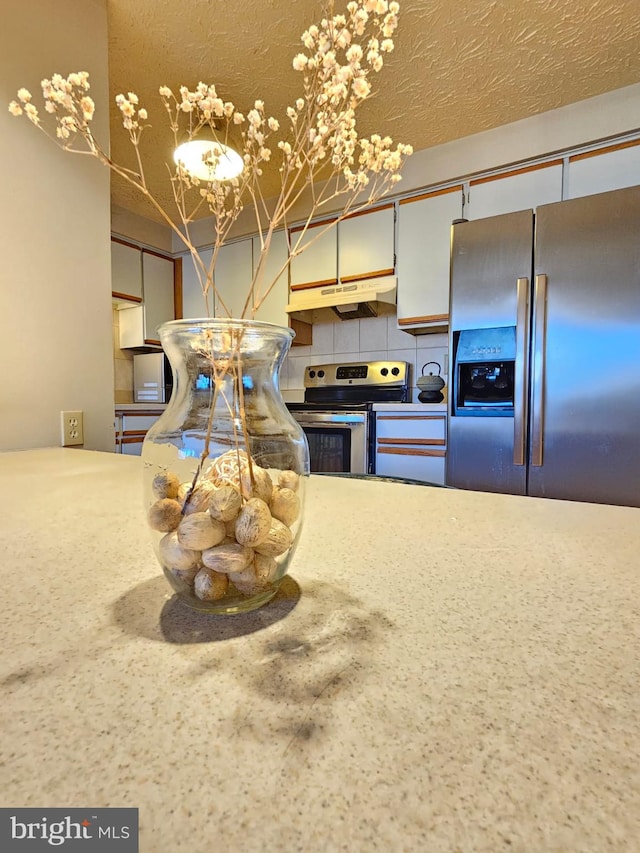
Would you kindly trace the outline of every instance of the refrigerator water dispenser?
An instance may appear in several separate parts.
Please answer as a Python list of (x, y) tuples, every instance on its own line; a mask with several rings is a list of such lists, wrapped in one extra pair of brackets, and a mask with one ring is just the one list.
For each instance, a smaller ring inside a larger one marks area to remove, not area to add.
[(500, 327), (491, 329), (465, 330), (454, 333), (454, 348), (453, 397), (452, 416), (468, 416), (514, 417), (514, 373), (516, 349), (516, 327)]

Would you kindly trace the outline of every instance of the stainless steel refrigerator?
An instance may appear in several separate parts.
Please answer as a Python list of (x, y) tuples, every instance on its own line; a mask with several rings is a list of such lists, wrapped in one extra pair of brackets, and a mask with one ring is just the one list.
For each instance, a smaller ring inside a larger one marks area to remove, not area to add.
[(640, 506), (640, 186), (489, 218), (455, 224), (452, 229), (447, 484), (461, 488), (613, 504)]

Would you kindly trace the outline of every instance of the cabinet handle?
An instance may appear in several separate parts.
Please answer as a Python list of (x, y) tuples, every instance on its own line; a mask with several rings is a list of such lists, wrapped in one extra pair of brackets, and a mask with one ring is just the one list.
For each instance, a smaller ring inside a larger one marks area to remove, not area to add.
[(373, 279), (383, 277), (392, 276), (394, 273), (394, 268), (364, 272), (357, 274), (344, 276), (340, 276), (340, 283), (347, 283)]
[(446, 446), (446, 440), (437, 438), (427, 439), (403, 438), (381, 438), (383, 437), (377, 439), (379, 445), (396, 445), (437, 446)]
[(413, 421), (421, 421), (440, 420), (444, 422), (446, 419), (446, 415), (386, 415), (377, 413), (377, 421), (388, 420)]
[(442, 322), (448, 322), (449, 318), (449, 314), (436, 314), (434, 315), (426, 315), (422, 316), (398, 318), (397, 322), (399, 326), (421, 323)]
[(423, 456), (428, 457), (439, 457), (441, 458), (446, 456), (446, 450), (424, 450), (405, 447), (395, 447), (385, 446), (377, 448), (377, 453), (382, 454), (401, 455), (419, 457)]

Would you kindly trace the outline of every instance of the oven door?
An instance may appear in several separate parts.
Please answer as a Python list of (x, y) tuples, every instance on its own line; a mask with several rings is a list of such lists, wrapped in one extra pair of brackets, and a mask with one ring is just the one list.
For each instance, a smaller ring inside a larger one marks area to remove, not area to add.
[(353, 473), (364, 474), (369, 473), (369, 415), (368, 411), (348, 412), (325, 412), (295, 411), (290, 413), (302, 427), (307, 438), (310, 454), (310, 472), (315, 473)]

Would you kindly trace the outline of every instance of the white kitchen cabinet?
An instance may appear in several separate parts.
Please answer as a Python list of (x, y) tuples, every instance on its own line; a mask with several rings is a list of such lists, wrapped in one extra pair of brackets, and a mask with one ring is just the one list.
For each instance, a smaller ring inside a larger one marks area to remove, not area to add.
[(143, 250), (142, 256), (143, 276), (143, 302), (145, 310), (145, 336), (160, 343), (157, 330), (160, 325), (175, 318), (174, 285), (175, 268), (173, 259), (168, 258)]
[(562, 183), (563, 161), (558, 159), (545, 163), (537, 164), (494, 175), (470, 180), (468, 202), (464, 214), (465, 218), (473, 220), (533, 208), (562, 200)]
[(575, 155), (569, 158), (568, 175), (568, 198), (575, 198), (632, 186), (640, 184), (640, 140), (636, 140)]
[(461, 217), (463, 204), (462, 184), (400, 200), (398, 213), (397, 294), (397, 327), (413, 333), (435, 329), (439, 330), (448, 322), (449, 300), (450, 238), (452, 221)]
[(174, 286), (175, 266), (173, 259), (142, 249), (143, 303), (137, 306), (121, 308), (119, 314), (120, 347), (124, 349), (129, 348), (161, 348), (157, 330), (161, 324), (175, 318)]
[(111, 272), (113, 301), (119, 304), (136, 303), (141, 303), (143, 298), (142, 293), (142, 252), (139, 247), (111, 238)]
[(395, 209), (392, 203), (351, 215), (338, 224), (338, 275), (341, 282), (345, 282), (393, 275), (395, 271)]
[[(218, 257), (216, 276), (216, 285), (224, 302), (237, 318), (242, 310), (260, 251), (260, 242), (257, 236), (223, 246)], [(290, 318), (285, 310), (288, 303), (288, 273), (286, 269), (278, 279), (277, 283), (257, 313), (255, 319), (284, 326), (291, 325), (297, 333), (293, 345), (311, 345), (311, 325)], [(214, 316), (212, 294), (208, 295), (206, 305), (202, 293), (201, 285), (197, 276), (191, 255), (183, 255), (182, 290), (183, 317), (198, 318)], [(262, 289), (272, 280), (287, 259), (288, 251), (285, 231), (274, 233), (268, 255)], [(200, 255), (208, 268), (212, 255), (212, 250), (204, 250)], [(215, 303), (218, 311), (215, 316), (226, 317), (219, 300)]]
[[(191, 253), (183, 256), (183, 275), (182, 282), (183, 316), (188, 318), (218, 317), (223, 318), (230, 315), (237, 318), (241, 317), (242, 311), (253, 273), (252, 240), (250, 238), (226, 244), (221, 247), (218, 253), (214, 278), (217, 293), (214, 298), (213, 288), (204, 299), (201, 280), (197, 273)], [(200, 257), (207, 271), (211, 262), (213, 250), (207, 249), (200, 252)], [(206, 282), (206, 274), (202, 273), (202, 280)]]
[(378, 476), (399, 477), (443, 485), (445, 480), (446, 436), (446, 412), (423, 413), (413, 411), (407, 412), (400, 409), (376, 412), (376, 465), (375, 472)]
[[(273, 287), (255, 315), (255, 319), (285, 326), (289, 325), (289, 318), (286, 312), (286, 306), (288, 302), (288, 271), (286, 267), (279, 275)], [(283, 230), (275, 232), (272, 236), (257, 294), (258, 299), (266, 292), (287, 261), (288, 253), (286, 234)], [(260, 257), (261, 245), (260, 237), (257, 235), (252, 238), (253, 244), (253, 269), (255, 274)]]
[[(203, 295), (201, 282), (197, 274), (191, 254), (184, 254), (182, 258), (182, 317), (194, 319), (194, 318), (213, 317), (213, 291), (208, 292), (206, 302)], [(200, 256), (207, 269), (211, 261), (212, 249), (201, 251)]]
[(127, 409), (125, 405), (116, 410), (116, 452), (126, 455), (140, 455), (143, 441), (148, 430), (158, 419), (161, 415), (161, 411), (138, 409)]
[[(337, 264), (338, 260), (337, 247), (337, 231), (335, 226), (322, 233), (331, 220), (323, 220), (310, 225), (303, 237), (301, 245), (311, 244), (302, 253), (292, 259), (290, 270), (291, 288), (317, 286), (324, 284), (335, 284), (337, 280)], [(302, 226), (290, 228), (290, 238), (293, 249), (301, 237)]]
[[(215, 317), (224, 318), (228, 317), (241, 318), (252, 278), (253, 272), (253, 242), (251, 238), (225, 244), (220, 248), (217, 259), (215, 274), (216, 291), (215, 304)], [(250, 311), (245, 316), (250, 316)]]

